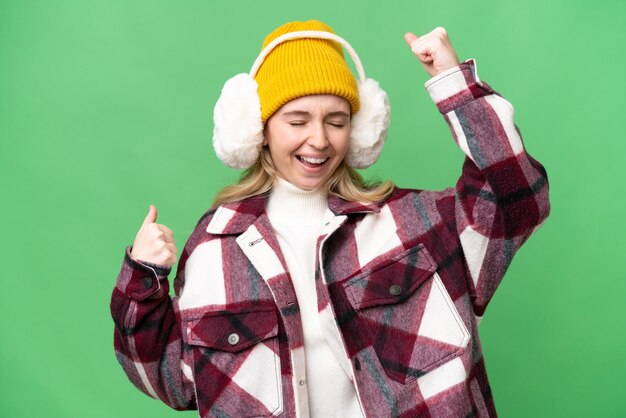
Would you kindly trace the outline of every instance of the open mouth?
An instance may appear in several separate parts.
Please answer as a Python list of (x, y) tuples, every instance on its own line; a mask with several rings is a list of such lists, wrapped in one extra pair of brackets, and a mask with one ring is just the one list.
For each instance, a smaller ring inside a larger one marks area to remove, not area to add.
[(324, 158), (315, 158), (298, 155), (295, 157), (305, 166), (314, 168), (315, 167), (319, 167), (325, 164), (329, 159), (328, 157)]

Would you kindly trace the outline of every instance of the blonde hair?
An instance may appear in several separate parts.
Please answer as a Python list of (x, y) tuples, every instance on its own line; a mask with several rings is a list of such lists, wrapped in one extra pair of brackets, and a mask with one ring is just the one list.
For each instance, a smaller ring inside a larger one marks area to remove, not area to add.
[[(365, 181), (363, 177), (343, 160), (324, 186), (323, 192), (337, 196), (348, 201), (369, 203), (374, 202), (380, 202), (388, 198), (396, 187), (392, 181), (378, 182)], [(269, 193), (277, 180), (277, 174), (268, 147), (263, 147), (257, 160), (254, 165), (244, 171), (238, 183), (224, 187), (216, 196), (213, 203), (214, 208), (224, 203), (240, 201), (250, 197)]]

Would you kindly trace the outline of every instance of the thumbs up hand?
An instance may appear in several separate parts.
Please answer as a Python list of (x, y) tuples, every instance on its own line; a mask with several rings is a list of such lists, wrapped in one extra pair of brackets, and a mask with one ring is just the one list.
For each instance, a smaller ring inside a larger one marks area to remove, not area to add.
[(442, 27), (438, 27), (429, 33), (419, 37), (410, 32), (405, 34), (405, 39), (412, 51), (420, 61), (427, 73), (432, 77), (448, 69), (459, 65), (460, 63), (456, 53), (450, 42), (446, 30)]
[(134, 241), (131, 253), (131, 257), (136, 260), (144, 261), (171, 267), (176, 261), (176, 255), (178, 251), (173, 238), (173, 231), (164, 225), (156, 224), (157, 214), (157, 210), (154, 205), (150, 205), (150, 209), (139, 230)]

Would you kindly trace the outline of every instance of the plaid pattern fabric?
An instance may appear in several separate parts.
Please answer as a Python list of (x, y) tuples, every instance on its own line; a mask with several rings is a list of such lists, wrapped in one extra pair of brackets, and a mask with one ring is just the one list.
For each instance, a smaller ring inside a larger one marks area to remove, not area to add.
[[(315, 279), (320, 320), (336, 357), (355, 385), (362, 410), (366, 417), (496, 417), (496, 412), (486, 372), (477, 325), (517, 250), (549, 216), (548, 181), (544, 167), (525, 152), (510, 103), (478, 78), (474, 60), (468, 60), (428, 81), (426, 86), (466, 158), (457, 184), (440, 192), (397, 188), (387, 201), (377, 204), (359, 204), (330, 196), (325, 226), (317, 242)], [(131, 381), (142, 391), (176, 409), (198, 409), (200, 417), (308, 416), (302, 328), (297, 300), (286, 265), (265, 210), (266, 195), (208, 210), (201, 218), (182, 251), (174, 281), (175, 296), (169, 297), (168, 267), (132, 260), (128, 246), (111, 300), (116, 356)]]

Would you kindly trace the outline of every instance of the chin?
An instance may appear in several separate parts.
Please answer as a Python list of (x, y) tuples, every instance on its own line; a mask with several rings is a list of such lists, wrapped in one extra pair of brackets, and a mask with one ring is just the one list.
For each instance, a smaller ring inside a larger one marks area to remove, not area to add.
[(320, 181), (312, 181), (314, 182), (308, 181), (301, 181), (294, 183), (295, 186), (301, 189), (310, 191), (315, 190), (321, 187), (324, 183)]
[(317, 189), (318, 185), (316, 184), (310, 184), (306, 183), (304, 184), (296, 184), (296, 186), (303, 190), (312, 191)]

